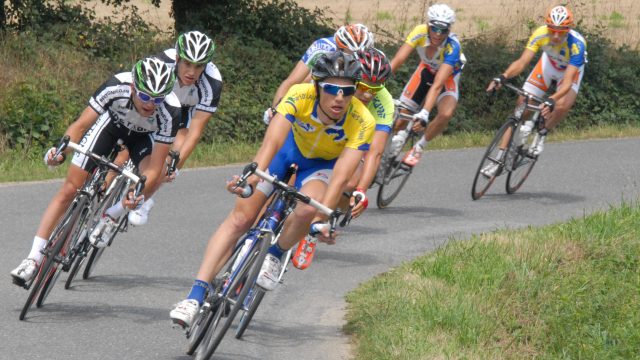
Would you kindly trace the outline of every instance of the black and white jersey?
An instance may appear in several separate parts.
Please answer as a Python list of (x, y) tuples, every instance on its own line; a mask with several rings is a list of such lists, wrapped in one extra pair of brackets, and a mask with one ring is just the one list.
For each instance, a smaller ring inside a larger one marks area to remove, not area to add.
[[(188, 86), (180, 86), (179, 81), (176, 81), (173, 91), (175, 93), (183, 107), (192, 112), (194, 107), (198, 110), (210, 113), (214, 113), (217, 109), (222, 91), (222, 77), (217, 67), (210, 61), (206, 66), (202, 74), (195, 84)], [(175, 67), (176, 63), (176, 52), (175, 47), (164, 51), (156, 56), (157, 58), (171, 66)]]
[(101, 85), (90, 100), (89, 105), (99, 114), (108, 113), (111, 121), (135, 132), (146, 133), (153, 132), (154, 141), (169, 144), (173, 143), (178, 130), (178, 125), (181, 121), (182, 114), (180, 102), (175, 94), (171, 93), (165, 97), (164, 102), (156, 107), (155, 112), (149, 117), (143, 117), (135, 109), (132, 98), (132, 72), (122, 72), (113, 76)]

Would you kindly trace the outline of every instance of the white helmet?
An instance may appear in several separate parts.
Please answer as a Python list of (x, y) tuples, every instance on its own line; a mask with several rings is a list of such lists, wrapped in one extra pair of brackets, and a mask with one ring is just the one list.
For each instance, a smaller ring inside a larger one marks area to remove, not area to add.
[(447, 5), (443, 4), (435, 4), (430, 6), (427, 12), (428, 22), (430, 25), (434, 25), (449, 28), (454, 23), (456, 19), (454, 10)]
[(374, 42), (373, 35), (364, 24), (353, 24), (351, 25), (343, 25), (335, 33), (334, 37), (337, 47), (341, 49), (347, 49), (355, 53), (360, 50), (364, 50), (373, 46)]
[(215, 46), (212, 40), (206, 35), (198, 31), (192, 31), (181, 34), (176, 42), (176, 51), (181, 58), (195, 64), (206, 64), (212, 60)]
[(145, 93), (153, 97), (157, 97), (164, 96), (172, 92), (176, 77), (174, 70), (164, 62), (156, 58), (148, 57), (137, 62), (132, 69), (133, 83), (136, 89)]

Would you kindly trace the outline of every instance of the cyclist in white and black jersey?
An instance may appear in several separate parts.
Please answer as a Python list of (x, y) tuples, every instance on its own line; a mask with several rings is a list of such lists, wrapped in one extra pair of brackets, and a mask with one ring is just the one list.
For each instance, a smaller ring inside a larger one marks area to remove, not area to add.
[[(108, 155), (116, 144), (118, 139), (122, 139), (129, 150), (133, 161), (138, 167), (140, 174), (146, 176), (147, 180), (143, 194), (137, 199), (127, 199), (107, 210), (97, 227), (102, 229), (101, 236), (96, 237), (93, 232), (89, 238), (96, 247), (106, 245), (102, 238), (109, 239), (118, 226), (112, 219), (124, 215), (128, 210), (137, 206), (161, 178), (164, 163), (178, 130), (177, 126), (181, 120), (180, 103), (172, 91), (175, 80), (174, 72), (166, 63), (154, 58), (147, 58), (137, 62), (131, 72), (127, 72), (116, 74), (99, 87), (78, 119), (70, 125), (65, 134), (70, 136), (71, 141), (78, 143), (88, 150), (100, 155)], [(75, 154), (63, 185), (50, 202), (41, 220), (29, 254), (11, 274), (17, 284), (23, 284), (32, 279), (43, 256), (41, 252), (59, 219), (67, 208), (95, 165), (93, 161), (81, 154)], [(67, 158), (64, 154), (53, 159), (57, 149), (51, 148), (45, 154), (44, 161), (48, 166), (59, 166)]]
[[(180, 159), (177, 165), (177, 174), (198, 143), (212, 115), (217, 109), (222, 89), (222, 77), (217, 67), (211, 62), (215, 46), (212, 40), (206, 35), (198, 31), (191, 31), (181, 34), (177, 39), (175, 48), (168, 49), (156, 56), (161, 60), (174, 67), (177, 78), (173, 91), (180, 101), (182, 108), (182, 120), (172, 149), (179, 151)], [(141, 225), (146, 224), (149, 212), (155, 202), (153, 198), (148, 198), (141, 207), (129, 213), (129, 222), (135, 225)]]

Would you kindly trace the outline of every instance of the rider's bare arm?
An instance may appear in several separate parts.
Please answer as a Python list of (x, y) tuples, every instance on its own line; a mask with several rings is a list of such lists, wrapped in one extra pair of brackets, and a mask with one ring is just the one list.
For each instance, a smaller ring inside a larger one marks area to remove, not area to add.
[(428, 90), (423, 108), (429, 112), (430, 112), (436, 104), (438, 96), (439, 96), (442, 88), (449, 77), (453, 74), (454, 68), (453, 66), (445, 63), (443, 63), (438, 70), (436, 74), (432, 85)]
[(391, 61), (391, 66), (393, 74), (394, 73), (396, 73), (398, 68), (405, 62), (410, 54), (414, 51), (414, 47), (406, 43), (404, 43), (400, 48)]
[(521, 55), (520, 58), (510, 64), (510, 65), (507, 69), (503, 74), (507, 79), (511, 78), (520, 74), (530, 63), (535, 56), (535, 52), (529, 49), (525, 49)]
[(87, 106), (83, 111), (77, 120), (72, 123), (68, 128), (65, 133), (65, 135), (69, 135), (72, 142), (78, 143), (84, 134), (98, 119), (99, 115), (91, 106)]
[(388, 133), (384, 131), (376, 131), (374, 134), (373, 139), (368, 152), (366, 153), (365, 158), (363, 172), (356, 188), (364, 189), (368, 189), (376, 175), (388, 136)]
[[(276, 113), (273, 118), (269, 127), (268, 127), (261, 146), (258, 151), (253, 161), (258, 163), (258, 168), (264, 171), (271, 162), (276, 153), (283, 145), (291, 129), (291, 124), (281, 113)], [(253, 175), (254, 181), (248, 181), (254, 185), (258, 178)]]
[(199, 142), (204, 130), (212, 116), (212, 113), (196, 110), (191, 120), (185, 140), (178, 150), (180, 153), (180, 160), (177, 166), (178, 170), (183, 168), (184, 164)]
[(296, 84), (303, 83), (310, 73), (309, 67), (302, 61), (298, 61), (296, 65), (292, 71), (289, 75), (280, 85), (276, 91), (272, 103), (272, 107), (275, 108), (280, 100), (285, 96), (288, 91), (292, 86)]
[(579, 68), (573, 65), (568, 65), (564, 73), (562, 81), (558, 84), (557, 91), (552, 95), (548, 97), (552, 99), (557, 102), (563, 97), (570, 91), (573, 84), (574, 79), (577, 75), (579, 71)]

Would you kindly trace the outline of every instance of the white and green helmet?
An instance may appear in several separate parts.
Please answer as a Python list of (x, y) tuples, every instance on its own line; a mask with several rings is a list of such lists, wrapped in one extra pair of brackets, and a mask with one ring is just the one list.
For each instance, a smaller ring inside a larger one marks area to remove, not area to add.
[(133, 83), (136, 89), (145, 93), (153, 97), (158, 97), (167, 95), (172, 92), (175, 83), (176, 77), (175, 73), (172, 68), (162, 61), (156, 58), (148, 57), (137, 62), (132, 69)]
[(214, 42), (206, 35), (198, 31), (191, 31), (182, 34), (179, 36), (175, 46), (178, 56), (183, 59), (195, 64), (206, 64), (212, 60), (215, 47)]

